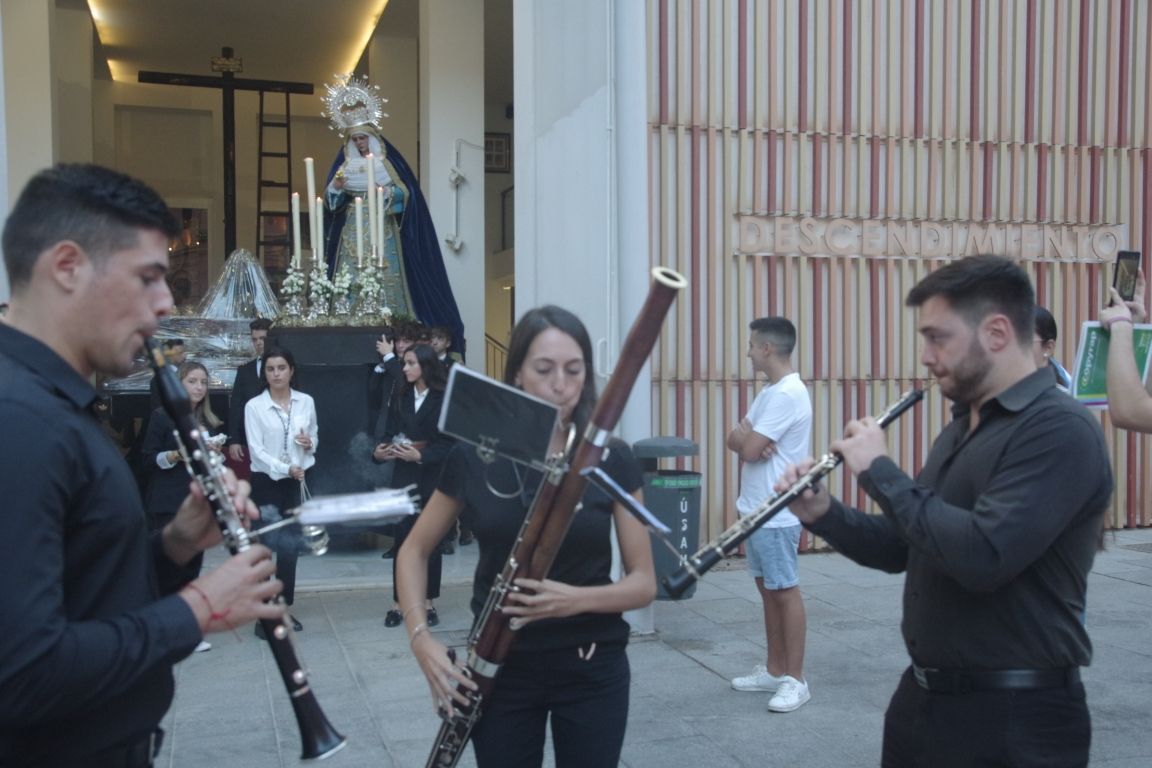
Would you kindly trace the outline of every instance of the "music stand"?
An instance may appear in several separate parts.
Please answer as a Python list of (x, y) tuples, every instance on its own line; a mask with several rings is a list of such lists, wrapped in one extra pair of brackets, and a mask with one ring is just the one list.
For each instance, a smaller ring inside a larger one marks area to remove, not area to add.
[[(547, 451), (559, 418), (559, 409), (548, 402), (456, 364), (451, 369), (438, 425), (440, 431), (475, 446), (482, 461), (489, 464), (499, 455), (512, 461), (546, 471)], [(583, 476), (620, 504), (679, 557), (682, 553), (666, 538), (672, 531), (646, 508), (625, 492), (602, 469), (591, 467), (580, 472)], [(489, 486), (492, 493), (498, 496), (508, 496)]]
[(558, 422), (559, 410), (554, 404), (459, 365), (451, 368), (438, 426), (440, 431), (477, 447), (478, 456), (486, 463), (491, 463), (497, 455), (518, 463), (539, 468), (544, 467), (551, 438)]

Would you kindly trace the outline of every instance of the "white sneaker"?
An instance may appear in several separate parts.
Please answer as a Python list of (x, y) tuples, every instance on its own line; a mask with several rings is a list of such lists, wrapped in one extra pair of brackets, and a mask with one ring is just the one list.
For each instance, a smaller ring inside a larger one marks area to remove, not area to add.
[(783, 681), (789, 678), (785, 676), (779, 677), (770, 674), (765, 665), (756, 665), (753, 670), (752, 674), (731, 679), (731, 687), (737, 691), (766, 692), (775, 693)]
[(768, 704), (769, 711), (781, 713), (794, 711), (809, 701), (811, 696), (808, 684), (786, 675), (782, 678), (779, 686), (775, 694), (770, 700)]
[(198, 653), (207, 651), (211, 650), (212, 646), (208, 641), (202, 640), (195, 648), (193, 652)]

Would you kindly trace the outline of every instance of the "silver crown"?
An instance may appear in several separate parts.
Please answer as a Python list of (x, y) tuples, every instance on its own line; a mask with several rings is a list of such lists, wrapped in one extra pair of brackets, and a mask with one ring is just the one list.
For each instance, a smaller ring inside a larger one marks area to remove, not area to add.
[(380, 119), (388, 116), (383, 110), (383, 106), (388, 100), (379, 95), (379, 86), (370, 85), (365, 78), (348, 73), (336, 75), (334, 83), (326, 86), (326, 94), (322, 98), (326, 108), (321, 115), (329, 119), (331, 129), (345, 134), (357, 126), (372, 125), (377, 131), (381, 129)]

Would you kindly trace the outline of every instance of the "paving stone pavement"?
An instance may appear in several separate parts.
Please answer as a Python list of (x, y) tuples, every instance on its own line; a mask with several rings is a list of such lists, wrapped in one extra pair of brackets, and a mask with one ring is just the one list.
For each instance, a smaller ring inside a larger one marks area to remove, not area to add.
[[(651, 614), (654, 633), (634, 637), (629, 650), (633, 679), (629, 724), (621, 765), (627, 768), (718, 768), (722, 766), (876, 766), (879, 759), (883, 711), (907, 660), (899, 634), (901, 578), (861, 568), (836, 553), (802, 555), (799, 568), (809, 623), (805, 671), (813, 693), (811, 702), (791, 714), (769, 714), (766, 695), (731, 691), (729, 678), (746, 673), (765, 656), (759, 599), (739, 559), (707, 575), (690, 600), (657, 602)], [(423, 767), (438, 725), (424, 679), (410, 655), (404, 628), (384, 628), (383, 615), (391, 600), (391, 569), (375, 549), (353, 549), (301, 560), (294, 615), (305, 625), (295, 640), (319, 701), (331, 722), (348, 737), (348, 746), (323, 762), (324, 766)], [(299, 734), (285, 690), (266, 644), (255, 639), (250, 628), (235, 635), (212, 635), (213, 650), (191, 656), (177, 666), (177, 697), (163, 724), (168, 734), (157, 765), (175, 768), (269, 768), (299, 764)], [(1152, 699), (1152, 528), (1111, 532), (1090, 578), (1087, 623), (1096, 650), (1093, 664), (1084, 673), (1094, 725), (1092, 766), (1144, 768), (1152, 764), (1152, 744), (1147, 725)], [(467, 603), (477, 547), (470, 545), (445, 558), (444, 589), (438, 608), (443, 623), (434, 631), (449, 644), (463, 645), (470, 618)], [(469, 750), (459, 765), (475, 766)], [(209, 565), (223, 556), (210, 552)]]

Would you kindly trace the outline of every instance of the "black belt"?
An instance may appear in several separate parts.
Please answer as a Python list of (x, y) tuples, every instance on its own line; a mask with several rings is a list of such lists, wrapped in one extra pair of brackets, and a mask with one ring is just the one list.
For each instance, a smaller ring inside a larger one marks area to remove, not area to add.
[(153, 761), (160, 750), (164, 733), (162, 729), (157, 729), (127, 745), (119, 745), (99, 753), (92, 758), (92, 764), (101, 766), (101, 768), (148, 768), (153, 765)]
[(913, 664), (912, 671), (919, 686), (928, 691), (946, 693), (966, 693), (978, 691), (1013, 690), (1033, 690), (1068, 687), (1080, 682), (1080, 667), (1048, 669), (972, 670), (923, 668)]

